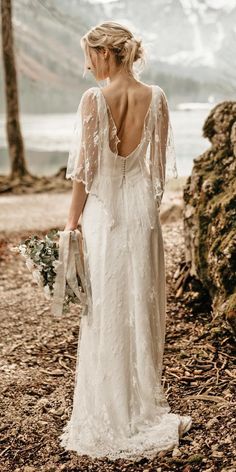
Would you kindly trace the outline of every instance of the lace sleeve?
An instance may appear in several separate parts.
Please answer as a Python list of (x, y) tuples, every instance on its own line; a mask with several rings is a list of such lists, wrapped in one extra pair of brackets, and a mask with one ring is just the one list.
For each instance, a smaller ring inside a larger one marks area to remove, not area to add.
[(96, 91), (93, 87), (84, 92), (81, 98), (77, 111), (76, 116), (69, 153), (66, 174), (67, 179), (71, 178), (71, 179), (84, 182), (86, 192), (89, 193), (91, 188), (94, 177), (98, 167), (99, 151), (99, 130), (98, 109), (96, 97)]
[(158, 95), (158, 112), (157, 110), (152, 136), (150, 150), (150, 166), (154, 195), (156, 201), (159, 207), (160, 206), (164, 191), (166, 182), (173, 178), (177, 178), (178, 175), (176, 163), (176, 159), (172, 126), (170, 120), (170, 116), (168, 104), (166, 96), (163, 90), (160, 87), (160, 92)]

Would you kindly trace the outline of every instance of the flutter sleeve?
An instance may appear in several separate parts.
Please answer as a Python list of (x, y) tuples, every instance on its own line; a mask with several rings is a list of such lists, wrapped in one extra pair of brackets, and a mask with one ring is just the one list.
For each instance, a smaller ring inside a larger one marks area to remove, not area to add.
[(177, 178), (178, 174), (176, 161), (176, 157), (174, 145), (174, 140), (168, 104), (166, 96), (163, 90), (160, 87), (157, 98), (157, 109), (156, 109), (154, 125), (152, 134), (150, 150), (150, 171), (154, 194), (154, 197), (159, 207), (161, 203), (166, 183), (173, 178)]
[(69, 153), (66, 174), (66, 178), (81, 181), (85, 184), (85, 189), (88, 194), (91, 189), (95, 174), (98, 169), (100, 152), (99, 151), (100, 142), (99, 137), (99, 129), (98, 108), (96, 92), (96, 88), (92, 87), (83, 93), (77, 110)]

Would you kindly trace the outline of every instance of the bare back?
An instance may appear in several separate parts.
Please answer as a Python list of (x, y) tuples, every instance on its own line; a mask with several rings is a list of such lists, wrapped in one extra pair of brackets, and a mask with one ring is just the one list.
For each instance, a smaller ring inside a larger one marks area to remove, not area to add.
[[(109, 116), (116, 129), (116, 134), (120, 141), (117, 147), (119, 156), (126, 157), (139, 145), (142, 135), (145, 120), (149, 111), (152, 98), (152, 87), (141, 83), (131, 85), (125, 85), (118, 88), (113, 85), (110, 85), (102, 89), (102, 93), (106, 103)], [(111, 138), (110, 145), (111, 150), (115, 152), (115, 149), (112, 149), (113, 143)]]

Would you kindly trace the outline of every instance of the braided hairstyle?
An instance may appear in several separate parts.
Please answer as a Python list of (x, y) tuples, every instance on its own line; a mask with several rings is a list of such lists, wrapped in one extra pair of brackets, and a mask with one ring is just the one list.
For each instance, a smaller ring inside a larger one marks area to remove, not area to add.
[(133, 72), (133, 63), (140, 59), (142, 66), (145, 64), (145, 51), (142, 45), (142, 39), (136, 39), (130, 30), (126, 27), (114, 21), (106, 21), (90, 29), (81, 39), (81, 47), (88, 50), (88, 46), (94, 48), (98, 51), (105, 47), (114, 53), (115, 60), (117, 65), (123, 64), (123, 67), (128, 71)]

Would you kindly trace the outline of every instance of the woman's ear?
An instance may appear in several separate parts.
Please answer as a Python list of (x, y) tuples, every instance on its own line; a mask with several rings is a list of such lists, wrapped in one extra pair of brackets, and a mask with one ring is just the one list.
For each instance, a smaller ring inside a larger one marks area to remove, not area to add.
[(110, 53), (108, 48), (105, 48), (105, 46), (102, 50), (103, 57), (106, 61), (109, 57), (109, 53)]

